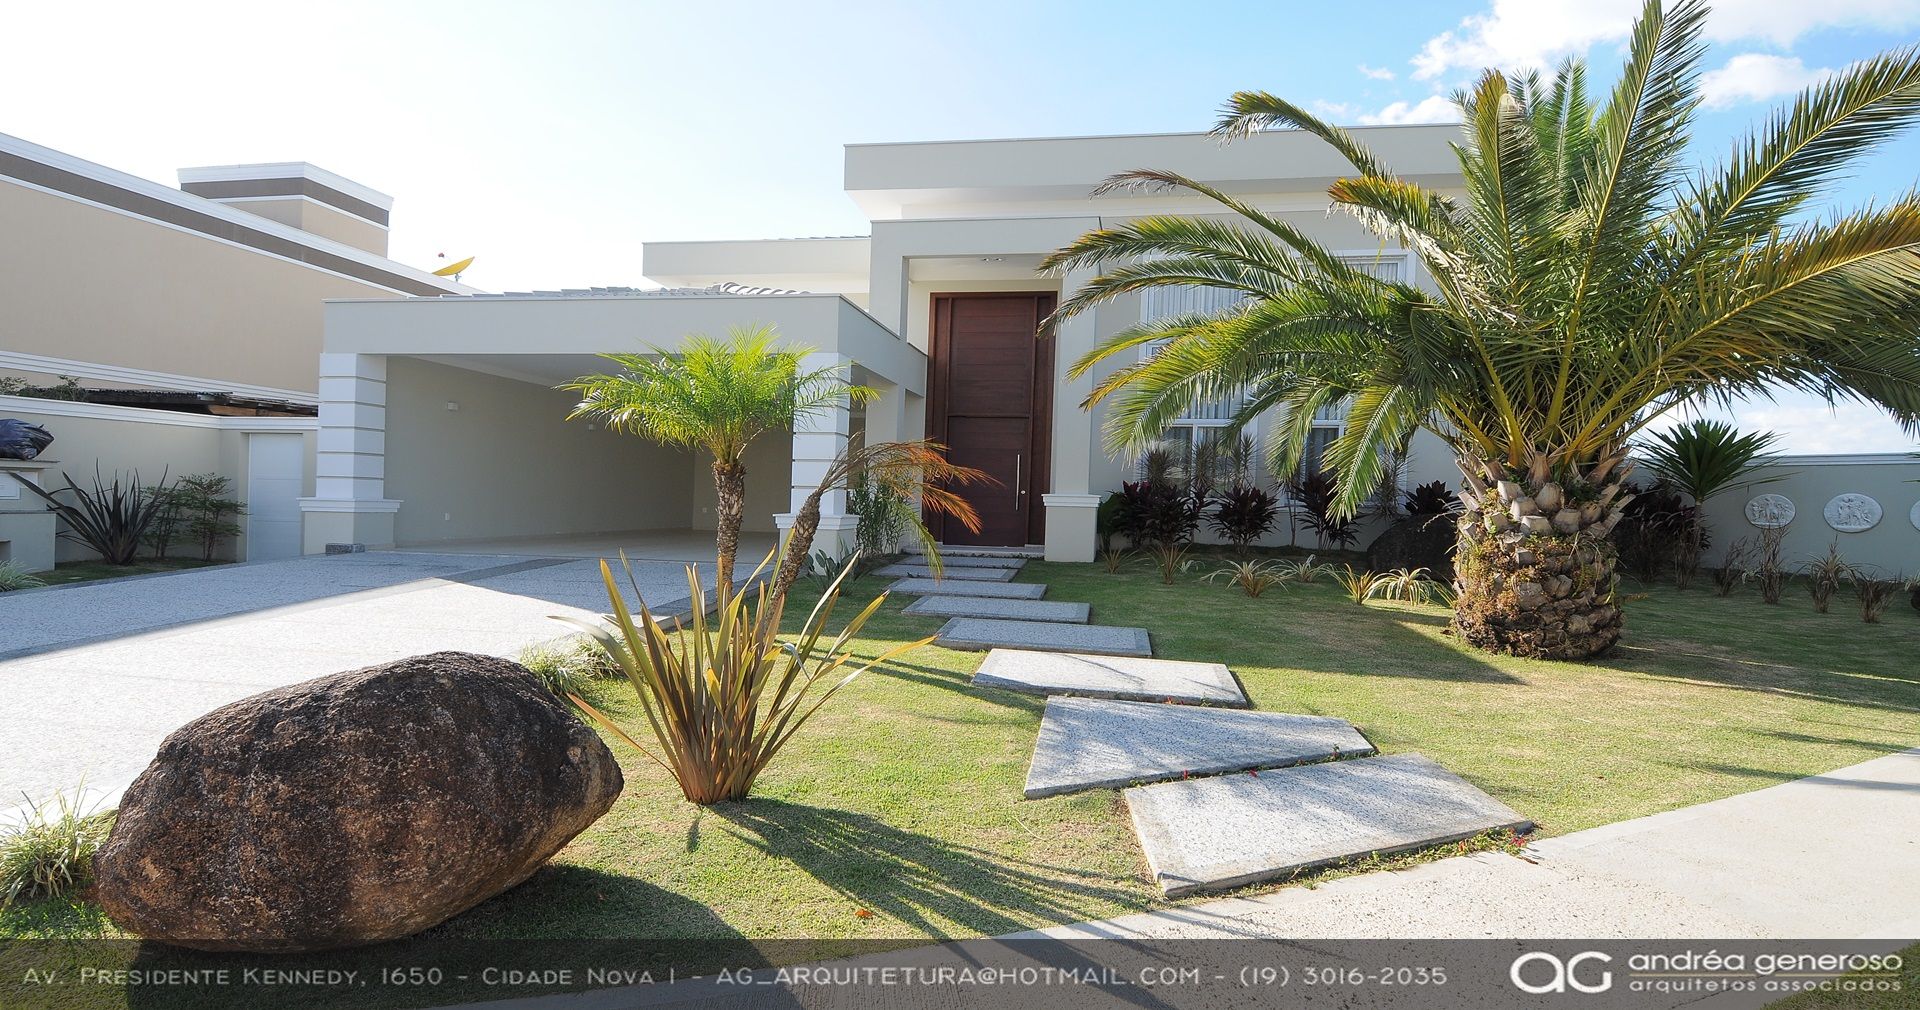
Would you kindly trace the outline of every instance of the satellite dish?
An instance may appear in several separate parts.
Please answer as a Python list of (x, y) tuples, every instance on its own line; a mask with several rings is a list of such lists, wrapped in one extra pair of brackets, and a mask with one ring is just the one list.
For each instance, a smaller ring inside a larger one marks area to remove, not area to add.
[(432, 271), (435, 276), (451, 277), (458, 283), (461, 274), (473, 263), (476, 257), (470, 256)]

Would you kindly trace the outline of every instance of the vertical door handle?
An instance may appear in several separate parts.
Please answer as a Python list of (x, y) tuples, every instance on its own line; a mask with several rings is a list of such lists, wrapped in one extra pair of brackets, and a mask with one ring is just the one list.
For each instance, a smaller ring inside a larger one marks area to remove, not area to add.
[(1018, 509), (1021, 505), (1021, 499), (1026, 493), (1021, 487), (1021, 481), (1023, 454), (1016, 453), (1016, 466), (1013, 485), (1015, 491), (1014, 508)]

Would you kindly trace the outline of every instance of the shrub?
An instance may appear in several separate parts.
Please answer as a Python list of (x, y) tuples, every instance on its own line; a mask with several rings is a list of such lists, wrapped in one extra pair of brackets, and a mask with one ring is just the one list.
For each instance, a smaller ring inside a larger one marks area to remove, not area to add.
[(1174, 583), (1176, 575), (1187, 569), (1189, 549), (1186, 544), (1178, 542), (1156, 542), (1149, 549), (1149, 553), (1159, 568), (1163, 583), (1170, 585)]
[(12, 562), (0, 562), (0, 593), (44, 586), (45, 581), (35, 575), (28, 573)]
[(1337, 490), (1331, 477), (1321, 472), (1315, 472), (1291, 482), (1290, 489), (1301, 510), (1300, 523), (1316, 535), (1320, 547), (1349, 547), (1358, 540), (1358, 531), (1353, 517), (1339, 514), (1334, 507)]
[(1721, 566), (1712, 572), (1716, 594), (1727, 597), (1746, 580), (1748, 567), (1751, 563), (1754, 550), (1753, 542), (1745, 537), (1729, 543)]
[(1884, 611), (1902, 585), (1899, 579), (1890, 580), (1873, 577), (1856, 572), (1854, 584), (1862, 619), (1865, 623), (1878, 623)]
[(1449, 491), (1445, 481), (1437, 480), (1425, 484), (1417, 485), (1404, 496), (1403, 508), (1408, 517), (1431, 517), (1445, 515), (1458, 510), (1458, 500)]
[(1209, 583), (1224, 578), (1251, 598), (1258, 598), (1268, 589), (1285, 583), (1289, 580), (1280, 565), (1271, 562), (1241, 561), (1222, 568), (1204, 577)]
[(880, 564), (888, 556), (898, 551), (900, 543), (917, 521), (917, 506), (911, 498), (882, 482), (860, 475), (849, 481), (847, 495), (847, 511), (859, 520), (856, 536), (856, 551), (868, 566)]
[(1117, 574), (1138, 555), (1135, 551), (1127, 550), (1118, 550), (1108, 547), (1101, 550), (1099, 558), (1107, 574)]
[(1809, 580), (1809, 587), (1815, 611), (1819, 613), (1828, 613), (1831, 598), (1840, 587), (1854, 578), (1854, 570), (1839, 554), (1836, 540), (1825, 555), (1815, 555), (1802, 570)]
[(1775, 528), (1762, 530), (1749, 575), (1757, 584), (1764, 602), (1775, 605), (1780, 602), (1789, 573), (1782, 559), (1782, 546), (1785, 534), (1783, 529)]
[[(79, 799), (70, 799), (62, 793), (49, 802), (29, 805), (18, 825), (0, 830), (0, 907), (18, 901), (62, 896), (91, 883), (92, 859), (109, 834), (114, 813), (81, 808)], [(84, 785), (75, 796), (84, 795)]]
[(1265, 535), (1272, 527), (1280, 511), (1278, 501), (1274, 495), (1262, 488), (1235, 484), (1216, 499), (1210, 522), (1215, 533), (1232, 543), (1238, 551), (1244, 553), (1250, 543)]
[(1124, 500), (1118, 511), (1118, 527), (1134, 547), (1182, 544), (1190, 541), (1198, 520), (1198, 510), (1195, 500), (1183, 491), (1171, 485), (1142, 480), (1123, 484), (1120, 496)]
[(1451, 602), (1451, 593), (1446, 587), (1430, 578), (1428, 568), (1401, 568), (1373, 577), (1364, 595), (1369, 598), (1431, 604), (1435, 603), (1444, 604)]
[[(630, 611), (609, 565), (603, 561), (600, 567), (612, 609), (611, 626), (564, 619), (594, 636), (631, 682), (658, 753), (576, 695), (570, 699), (593, 720), (673, 774), (687, 800), (702, 805), (744, 798), (765, 766), (827, 700), (862, 673), (905, 652), (931, 642), (931, 637), (903, 643), (870, 659), (855, 656), (849, 646), (887, 597), (877, 596), (834, 636), (826, 630), (848, 572), (844, 570), (821, 596), (797, 633), (784, 639), (780, 631), (787, 595), (775, 585), (755, 591), (755, 605), (725, 582), (716, 586), (713, 605), (694, 565), (687, 568), (692, 618), (676, 631), (661, 627), (642, 600), (638, 616)], [(747, 582), (754, 583), (773, 560), (771, 554)]]
[[(123, 485), (118, 473), (108, 486), (97, 469), (91, 490), (82, 489), (64, 472), (67, 487), (48, 491), (25, 481), (22, 485), (44, 501), (66, 527), (58, 533), (58, 537), (96, 551), (108, 564), (125, 565), (133, 563), (149, 527), (166, 504), (167, 496), (153, 494), (140, 484), (138, 473), (134, 471), (130, 484)], [(72, 502), (60, 500), (61, 494), (72, 495)], [(160, 486), (166, 487), (164, 473)]]
[(1276, 568), (1290, 581), (1313, 585), (1322, 576), (1333, 576), (1337, 572), (1331, 564), (1317, 563), (1315, 555), (1309, 555), (1303, 560), (1284, 559), (1275, 563)]
[(243, 532), (236, 519), (248, 511), (243, 503), (230, 497), (233, 492), (233, 483), (230, 478), (214, 473), (201, 473), (180, 478), (173, 491), (180, 517), (181, 535), (200, 547), (203, 560), (212, 561), (220, 542)]
[(563, 699), (583, 692), (591, 681), (621, 676), (620, 669), (602, 647), (591, 638), (576, 636), (570, 638), (532, 645), (522, 650), (516, 660), (531, 672), (552, 692)]
[(1670, 567), (1675, 567), (1677, 581), (1690, 580), (1690, 573), (1680, 574), (1682, 557), (1691, 547), (1690, 539), (1697, 526), (1695, 508), (1689, 504), (1679, 490), (1664, 482), (1657, 481), (1649, 485), (1629, 489), (1634, 497), (1625, 507), (1612, 535), (1619, 552), (1620, 564), (1643, 583), (1651, 583)]
[(1356, 604), (1364, 605), (1365, 601), (1373, 595), (1375, 585), (1379, 577), (1370, 572), (1357, 571), (1349, 565), (1332, 573), (1333, 577), (1351, 601)]

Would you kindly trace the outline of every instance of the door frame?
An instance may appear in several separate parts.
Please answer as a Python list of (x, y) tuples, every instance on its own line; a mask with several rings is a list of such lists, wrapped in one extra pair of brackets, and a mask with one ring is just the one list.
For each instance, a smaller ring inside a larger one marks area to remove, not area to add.
[[(1039, 336), (1039, 323), (1054, 311), (1059, 292), (1043, 290), (933, 292), (930, 296), (926, 414), (925, 429), (930, 440), (946, 444), (947, 398), (945, 361), (949, 361), (953, 304), (960, 301), (994, 298), (1033, 298), (1035, 346), (1032, 384), (1028, 395), (1031, 424), (1029, 455), (1034, 464), (1023, 476), (1028, 523), (1026, 546), (1044, 544), (1045, 512), (1042, 496), (1050, 491), (1055, 370), (1054, 340)], [(937, 541), (946, 542), (946, 516), (930, 512), (923, 517)]]

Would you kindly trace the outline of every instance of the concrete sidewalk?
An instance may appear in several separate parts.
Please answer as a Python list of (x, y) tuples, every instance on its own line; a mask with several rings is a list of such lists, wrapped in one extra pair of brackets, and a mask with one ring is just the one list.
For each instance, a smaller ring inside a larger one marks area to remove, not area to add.
[(1712, 802), (1543, 840), (1527, 848), (1524, 859), (1502, 854), (1478, 854), (1269, 893), (1016, 934), (1020, 937), (1089, 938), (1798, 938), (1909, 939), (1920, 935), (1920, 747), (1835, 771)]
[[(511, 657), (527, 645), (572, 633), (554, 615), (589, 619), (608, 605), (596, 560), (466, 555), (372, 553), (223, 567), (101, 584), (37, 590), (0, 597), (0, 731), (0, 816), (24, 799), (40, 800), (86, 783), (91, 798), (108, 803), (143, 769), (168, 733), (210, 710), (260, 691), (319, 676), (437, 650), (459, 650)], [(640, 595), (660, 613), (677, 614), (687, 607), (685, 564), (654, 562), (633, 564)], [(710, 565), (702, 582), (712, 586)]]

